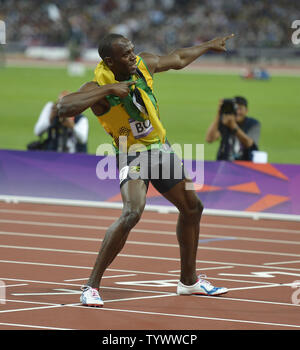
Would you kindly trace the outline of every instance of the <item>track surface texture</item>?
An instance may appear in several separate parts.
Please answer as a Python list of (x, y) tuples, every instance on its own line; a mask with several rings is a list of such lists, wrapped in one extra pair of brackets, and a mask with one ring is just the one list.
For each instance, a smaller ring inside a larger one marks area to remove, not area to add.
[(177, 296), (176, 291), (180, 267), (179, 250), (175, 233), (177, 214), (163, 214), (145, 211), (141, 220), (132, 231), (124, 248), (105, 273), (100, 291), (105, 303), (103, 308), (90, 308), (79, 305), (80, 288), (87, 280), (106, 230), (120, 215), (120, 210), (84, 207), (45, 205), (22, 203), (17, 204), (0, 202), (0, 330), (23, 329), (56, 330), (60, 329), (89, 330), (248, 330), (295, 330), (300, 328), (299, 308), (300, 302), (300, 258), (300, 222), (273, 220), (262, 220), (204, 215), (201, 224), (197, 264), (198, 271), (207, 275), (207, 279), (215, 285), (229, 287), (229, 293), (218, 297), (196, 296)]

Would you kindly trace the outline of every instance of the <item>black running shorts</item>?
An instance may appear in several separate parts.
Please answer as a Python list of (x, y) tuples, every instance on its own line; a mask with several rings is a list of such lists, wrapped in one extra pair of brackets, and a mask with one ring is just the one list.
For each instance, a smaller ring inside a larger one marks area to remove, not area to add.
[(177, 156), (169, 145), (170, 144), (165, 144), (157, 148), (151, 149), (147, 151), (139, 152), (132, 154), (117, 154), (117, 165), (119, 170), (120, 188), (128, 181), (131, 180), (142, 179), (145, 183), (148, 190), (149, 182), (151, 182), (156, 189), (161, 193), (166, 193), (179, 182), (186, 178), (183, 164), (181, 159)]

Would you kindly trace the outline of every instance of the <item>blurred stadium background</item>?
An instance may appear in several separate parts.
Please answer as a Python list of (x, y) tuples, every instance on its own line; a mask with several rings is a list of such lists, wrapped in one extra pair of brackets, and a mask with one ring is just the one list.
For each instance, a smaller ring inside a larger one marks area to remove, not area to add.
[[(228, 52), (224, 54), (208, 53), (184, 71), (157, 74), (155, 88), (160, 104), (161, 115), (171, 143), (205, 143), (205, 133), (216, 113), (219, 99), (243, 94), (249, 101), (249, 115), (259, 119), (262, 125), (260, 149), (268, 153), (270, 163), (299, 163), (299, 110), (300, 48), (291, 41), (292, 33), (296, 30), (291, 28), (292, 22), (300, 18), (300, 5), (299, 1), (277, 0), (272, 1), (238, 0), (146, 0), (50, 0), (0, 0), (0, 19), (6, 25), (6, 43), (0, 46), (1, 65), (0, 70), (1, 91), (0, 100), (0, 149), (26, 149), (26, 145), (35, 139), (33, 128), (41, 110), (47, 101), (55, 101), (60, 91), (65, 90), (75, 91), (79, 86), (93, 77), (93, 70), (98, 60), (97, 47), (100, 38), (110, 32), (119, 32), (135, 42), (136, 52), (145, 51), (165, 53), (179, 47), (191, 46), (224, 34), (235, 33), (235, 38), (228, 43)], [(90, 124), (88, 148), (90, 154), (95, 154), (98, 144), (111, 142), (91, 112), (86, 111)], [(245, 70), (262, 67), (269, 72), (271, 79), (266, 81), (242, 79)], [(205, 144), (205, 160), (215, 160), (218, 144)]]
[[(294, 329), (299, 328), (299, 289), (293, 292), (300, 276), (300, 159), (299, 155), (300, 137), (300, 43), (292, 42), (295, 32), (300, 42), (300, 0), (0, 0), (0, 257), (2, 287), (7, 283), (7, 299), (0, 295), (0, 329), (104, 329), (142, 329), (208, 329)], [(82, 84), (93, 79), (93, 72), (99, 60), (97, 49), (99, 39), (111, 32), (123, 34), (134, 42), (137, 52), (147, 51), (163, 55), (177, 48), (191, 46), (217, 37), (234, 33), (235, 37), (227, 42), (228, 52), (206, 54), (185, 69), (155, 75), (154, 88), (170, 144), (204, 144), (204, 162), (193, 159), (189, 168), (205, 176), (195, 183), (195, 189), (205, 208), (200, 232), (198, 269), (208, 270), (209, 279), (220, 281), (230, 288), (230, 296), (221, 300), (222, 306), (214, 299), (199, 305), (197, 298), (180, 304), (174, 299), (171, 287), (180, 266), (179, 257), (175, 251), (175, 225), (177, 208), (150, 184), (145, 209), (152, 212), (143, 217), (140, 228), (135, 229), (122, 255), (110, 271), (104, 284), (104, 300), (118, 303), (104, 310), (105, 317), (76, 307), (79, 301), (76, 289), (84, 282), (95, 255), (96, 240), (102, 240), (107, 227), (120, 214), (123, 207), (117, 169), (113, 169), (114, 159), (94, 154), (100, 144), (111, 144), (111, 140), (90, 110), (83, 113), (89, 118), (88, 154), (26, 151), (28, 144), (39, 139), (34, 134), (34, 127), (46, 102), (57, 100), (59, 93), (65, 90), (76, 91)], [(260, 150), (268, 152), (268, 163), (215, 161), (219, 142), (208, 144), (205, 140), (206, 131), (216, 115), (220, 99), (238, 96), (247, 97), (249, 104), (249, 115), (261, 121)], [(269, 74), (270, 79), (246, 78), (250, 72), (263, 69)], [(297, 19), (298, 28), (291, 28)], [(221, 272), (229, 268), (229, 274)]]

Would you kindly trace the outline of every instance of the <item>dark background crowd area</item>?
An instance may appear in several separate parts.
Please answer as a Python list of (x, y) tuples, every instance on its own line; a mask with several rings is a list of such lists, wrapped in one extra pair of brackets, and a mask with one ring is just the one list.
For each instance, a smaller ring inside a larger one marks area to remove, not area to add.
[(87, 0), (83, 1), (75, 0), (0, 0), (0, 19), (6, 22), (7, 42), (16, 42), (26, 46), (66, 46), (73, 42), (85, 48), (96, 48), (100, 38), (110, 32), (118, 32), (128, 37), (134, 41), (137, 50), (149, 50), (157, 52), (165, 52), (176, 47), (185, 47), (206, 41), (218, 36), (233, 33), (237, 34), (235, 39), (229, 43), (229, 49), (234, 50), (241, 47), (278, 48), (291, 46), (291, 24), (300, 14), (300, 1), (292, 0), (268, 0), (264, 1), (254, 0), (145, 0)]

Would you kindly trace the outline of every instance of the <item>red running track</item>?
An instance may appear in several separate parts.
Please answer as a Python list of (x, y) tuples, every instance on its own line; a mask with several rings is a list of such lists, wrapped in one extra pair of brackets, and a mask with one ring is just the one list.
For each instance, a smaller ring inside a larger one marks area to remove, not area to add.
[(274, 220), (258, 220), (223, 217), (204, 216), (202, 220), (197, 265), (199, 272), (205, 273), (210, 281), (217, 286), (225, 286), (230, 289), (228, 293), (219, 297), (193, 296), (176, 296), (176, 287), (180, 269), (179, 252), (175, 232), (177, 214), (144, 213), (142, 219), (131, 233), (125, 247), (106, 272), (103, 281), (101, 291), (105, 304), (102, 309), (82, 307), (79, 302), (80, 287), (87, 280), (106, 229), (120, 214), (120, 210), (29, 204), (14, 204), (0, 203), (0, 322), (0, 329), (36, 329), (159, 330), (252, 329), (288, 330), (300, 328), (300, 286), (296, 287), (294, 282), (300, 280), (300, 223)]

